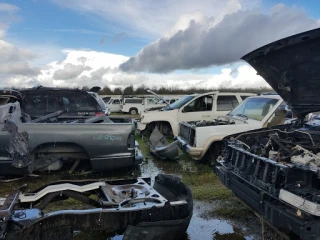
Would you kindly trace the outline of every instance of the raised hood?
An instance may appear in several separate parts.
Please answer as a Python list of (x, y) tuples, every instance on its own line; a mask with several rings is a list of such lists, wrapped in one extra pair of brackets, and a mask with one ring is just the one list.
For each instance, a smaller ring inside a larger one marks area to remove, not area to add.
[(307, 114), (313, 112), (320, 111), (320, 28), (309, 31), (279, 40), (255, 50), (241, 58), (249, 63), (292, 108), (295, 113), (301, 118)]

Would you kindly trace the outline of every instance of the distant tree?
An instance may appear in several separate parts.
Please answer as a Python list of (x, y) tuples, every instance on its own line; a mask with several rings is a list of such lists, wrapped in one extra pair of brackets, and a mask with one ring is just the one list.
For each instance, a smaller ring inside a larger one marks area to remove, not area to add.
[(118, 87), (114, 89), (113, 92), (114, 95), (122, 95), (122, 89)]
[(123, 91), (124, 95), (134, 95), (135, 93), (133, 86), (134, 85), (130, 85), (130, 86), (125, 87)]
[(91, 89), (87, 86), (83, 86), (82, 89), (82, 90), (89, 91)]
[(110, 95), (114, 92), (107, 86), (104, 86), (99, 92), (100, 95)]
[(134, 93), (138, 95), (142, 95), (147, 93), (148, 88), (143, 84), (141, 85), (134, 90)]

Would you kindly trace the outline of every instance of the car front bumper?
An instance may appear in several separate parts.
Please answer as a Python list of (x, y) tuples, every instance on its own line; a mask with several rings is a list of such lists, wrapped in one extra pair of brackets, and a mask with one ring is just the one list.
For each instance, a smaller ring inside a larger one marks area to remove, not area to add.
[(201, 160), (201, 159), (203, 155), (203, 148), (199, 148), (193, 147), (183, 138), (179, 136), (176, 137), (176, 138), (178, 141), (178, 145), (181, 150), (185, 153), (186, 153), (191, 156), (192, 159), (197, 160)]

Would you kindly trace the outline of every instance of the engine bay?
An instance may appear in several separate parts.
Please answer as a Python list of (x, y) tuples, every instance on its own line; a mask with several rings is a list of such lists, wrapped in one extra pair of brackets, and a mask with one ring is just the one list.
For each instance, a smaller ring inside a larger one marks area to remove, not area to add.
[(238, 175), (255, 185), (267, 191), (271, 194), (278, 197), (281, 189), (284, 189), (305, 199), (316, 203), (320, 203), (320, 136), (318, 127), (306, 126), (299, 128), (295, 128), (289, 125), (284, 125), (273, 129), (263, 129), (256, 131), (245, 132), (231, 137), (226, 141), (227, 146), (224, 151), (220, 163)]

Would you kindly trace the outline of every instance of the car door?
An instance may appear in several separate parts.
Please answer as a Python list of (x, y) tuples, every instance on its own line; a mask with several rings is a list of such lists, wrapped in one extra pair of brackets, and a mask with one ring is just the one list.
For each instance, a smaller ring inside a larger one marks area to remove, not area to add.
[(188, 103), (183, 107), (179, 110), (178, 118), (179, 122), (182, 121), (189, 121), (208, 120), (212, 120), (213, 118), (213, 108), (214, 96), (212, 95), (205, 95), (194, 99), (194, 100)]
[(221, 116), (224, 116), (234, 109), (235, 107), (239, 105), (239, 101), (235, 95), (217, 95), (216, 98), (215, 105), (214, 118), (217, 118)]
[(112, 107), (112, 112), (120, 112), (121, 108), (121, 100), (119, 99), (114, 99), (111, 105)]

